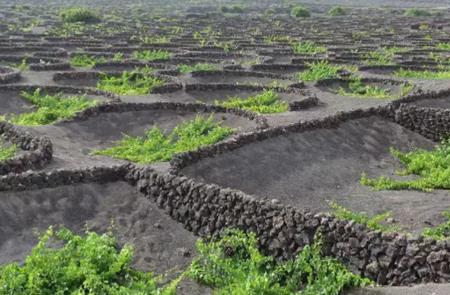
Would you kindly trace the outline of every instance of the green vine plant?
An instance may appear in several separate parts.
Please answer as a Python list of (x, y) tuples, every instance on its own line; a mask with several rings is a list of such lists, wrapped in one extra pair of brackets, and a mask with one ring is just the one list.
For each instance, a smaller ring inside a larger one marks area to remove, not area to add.
[(206, 241), (200, 239), (197, 243), (198, 256), (195, 258), (187, 272), (187, 276), (214, 289), (216, 295), (235, 295), (258, 294), (289, 295), (293, 294), (302, 295), (337, 295), (347, 288), (364, 286), (373, 284), (370, 280), (362, 278), (352, 273), (336, 260), (329, 257), (324, 257), (321, 253), (322, 245), (319, 239), (312, 245), (305, 246), (295, 259), (282, 262), (278, 262), (271, 257), (263, 255), (258, 248), (258, 241), (254, 233), (247, 233), (234, 229), (229, 229), (223, 233), (219, 239)]
[(310, 81), (318, 81), (328, 79), (339, 78), (339, 71), (346, 68), (345, 66), (336, 65), (330, 64), (328, 61), (324, 60), (323, 61), (319, 61), (311, 63), (307, 63), (308, 69), (304, 71), (297, 74), (298, 80), (307, 82)]
[(136, 137), (126, 136), (113, 147), (103, 150), (92, 152), (96, 155), (103, 155), (134, 162), (147, 164), (151, 163), (171, 160), (174, 155), (180, 153), (198, 149), (203, 146), (214, 144), (228, 137), (233, 133), (233, 129), (221, 126), (221, 122), (215, 122), (213, 114), (207, 118), (198, 115), (194, 120), (184, 122), (174, 128), (172, 132), (167, 134), (158, 127), (154, 127), (146, 132), (145, 137)]
[(390, 149), (391, 154), (399, 160), (405, 167), (405, 168), (397, 173), (401, 176), (405, 176), (409, 175), (416, 176), (411, 180), (400, 180), (382, 176), (374, 179), (368, 178), (364, 173), (361, 178), (361, 183), (371, 187), (376, 190), (402, 190), (409, 189), (423, 191), (430, 191), (436, 189), (450, 189), (450, 139), (445, 139), (431, 151), (421, 149), (417, 149), (405, 153), (393, 148)]
[(17, 150), (17, 146), (14, 144), (7, 144), (2, 140), (0, 140), (0, 162), (13, 158), (16, 154)]
[(387, 220), (392, 217), (392, 212), (387, 212), (379, 214), (369, 217), (366, 213), (354, 212), (334, 202), (329, 202), (329, 205), (332, 210), (333, 215), (339, 219), (351, 221), (367, 226), (367, 228), (374, 230), (378, 230), (384, 232), (396, 232), (400, 230), (399, 226), (385, 223)]
[(450, 210), (443, 212), (442, 215), (446, 220), (446, 221), (433, 228), (425, 228), (422, 233), (423, 237), (430, 238), (436, 240), (446, 240), (450, 239)]
[(266, 90), (260, 94), (246, 98), (232, 97), (224, 101), (220, 101), (216, 100), (215, 103), (217, 105), (223, 106), (227, 108), (235, 108), (252, 111), (261, 114), (279, 113), (288, 111), (289, 107), (288, 103), (281, 100), (280, 96), (275, 91), (271, 90)]
[(132, 71), (125, 71), (119, 76), (104, 74), (102, 74), (97, 84), (97, 88), (101, 90), (112, 92), (121, 95), (143, 95), (148, 94), (155, 88), (164, 85), (164, 81), (152, 75), (153, 69), (149, 67), (145, 67), (141, 68), (138, 68)]
[(61, 94), (51, 95), (45, 94), (41, 94), (41, 89), (37, 88), (34, 92), (22, 92), (21, 95), (24, 99), (30, 102), (35, 106), (35, 110), (31, 112), (14, 115), (7, 117), (8, 120), (17, 125), (30, 126), (44, 125), (51, 124), (59, 120), (72, 118), (76, 113), (96, 105), (98, 101), (90, 99), (85, 96), (73, 96), (65, 97)]
[(352, 76), (348, 83), (348, 89), (340, 87), (337, 92), (339, 95), (346, 96), (354, 96), (362, 98), (390, 99), (403, 97), (409, 93), (415, 87), (409, 83), (404, 83), (400, 85), (400, 91), (398, 95), (393, 95), (390, 89), (386, 89), (378, 87), (373, 85), (365, 84), (360, 77)]

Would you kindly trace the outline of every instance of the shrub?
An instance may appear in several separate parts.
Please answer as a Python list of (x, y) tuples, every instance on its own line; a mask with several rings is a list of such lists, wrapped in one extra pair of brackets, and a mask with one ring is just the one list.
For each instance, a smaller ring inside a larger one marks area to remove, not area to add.
[(433, 150), (429, 151), (421, 149), (417, 149), (410, 152), (403, 153), (391, 147), (391, 154), (399, 160), (406, 168), (397, 173), (402, 176), (409, 175), (415, 175), (419, 177), (411, 180), (399, 180), (393, 179), (383, 176), (376, 179), (368, 179), (364, 173), (361, 179), (361, 184), (370, 186), (377, 190), (387, 189), (392, 190), (411, 189), (425, 191), (429, 191), (435, 189), (450, 189), (450, 139), (445, 139), (437, 146)]
[(99, 22), (100, 18), (97, 14), (86, 7), (74, 7), (70, 8), (67, 8), (60, 12), (60, 17), (64, 23), (69, 23), (81, 22), (86, 23), (92, 23)]
[(407, 9), (404, 14), (405, 16), (416, 17), (428, 17), (433, 15), (432, 13), (426, 10), (422, 9), (414, 8), (409, 8), (411, 9)]
[(158, 294), (166, 294), (163, 289), (157, 287), (157, 281), (151, 273), (145, 273), (132, 269), (133, 251), (132, 247), (127, 245), (120, 249), (112, 235), (108, 234), (100, 235), (89, 231), (83, 236), (77, 235), (67, 229), (54, 230), (50, 228), (40, 238), (38, 243), (33, 249), (22, 266), (14, 262), (0, 267), (0, 294), (133, 294), (137, 295)]
[(306, 8), (303, 6), (296, 6), (291, 9), (291, 16), (298, 18), (306, 18), (310, 17), (310, 11)]
[(301, 72), (297, 75), (298, 79), (302, 81), (316, 81), (335, 78), (339, 78), (338, 72), (342, 67), (330, 64), (329, 62), (324, 60), (325, 61), (320, 61), (312, 63), (308, 63), (308, 70)]
[(196, 149), (203, 146), (213, 144), (226, 138), (233, 132), (231, 128), (223, 127), (218, 123), (214, 122), (213, 115), (206, 119), (198, 115), (194, 120), (183, 123), (179, 125), (167, 136), (159, 127), (154, 127), (146, 132), (145, 137), (133, 137), (127, 136), (119, 142), (116, 146), (103, 150), (94, 152), (94, 154), (100, 155), (104, 155), (139, 163), (151, 163), (161, 161), (167, 161), (171, 160), (174, 154), (185, 152)]
[(338, 6), (335, 6), (330, 9), (327, 14), (330, 16), (342, 16), (347, 14), (346, 10), (342, 7)]
[(70, 119), (78, 112), (90, 107), (94, 106), (97, 102), (94, 100), (89, 99), (84, 96), (79, 96), (63, 97), (62, 94), (52, 95), (42, 95), (39, 88), (32, 93), (22, 92), (22, 96), (37, 107), (35, 111), (28, 113), (24, 113), (17, 115), (13, 115), (10, 120), (15, 124), (29, 126), (50, 124), (61, 119)]
[(315, 295), (319, 294), (330, 295), (340, 294), (342, 290), (348, 287), (370, 285), (370, 281), (353, 274), (336, 260), (321, 255), (321, 244), (317, 242), (311, 246), (307, 244), (294, 260), (279, 262), (268, 256), (261, 254), (258, 248), (256, 236), (252, 233), (246, 233), (236, 230), (228, 230), (217, 240), (207, 242), (199, 240), (197, 244), (198, 256), (194, 260), (187, 275), (201, 283), (215, 288), (215, 294), (222, 295), (234, 294), (232, 295), (245, 294), (288, 295), (292, 294), (307, 295)]
[(157, 78), (151, 75), (152, 68), (147, 67), (145, 68), (137, 69), (133, 71), (125, 71), (119, 76), (112, 76), (105, 74), (103, 74), (97, 84), (97, 88), (103, 90), (112, 92), (121, 95), (144, 95), (149, 93), (156, 87), (164, 85), (164, 81)]
[(286, 112), (289, 108), (288, 103), (281, 101), (278, 94), (272, 90), (267, 90), (262, 93), (258, 95), (246, 98), (233, 97), (225, 101), (216, 101), (215, 104), (223, 106), (227, 108), (236, 108), (253, 111), (262, 114), (275, 113)]

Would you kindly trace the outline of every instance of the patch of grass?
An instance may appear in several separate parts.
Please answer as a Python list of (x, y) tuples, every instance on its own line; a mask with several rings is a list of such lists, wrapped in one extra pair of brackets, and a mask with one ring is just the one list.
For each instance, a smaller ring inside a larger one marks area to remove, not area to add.
[(151, 75), (152, 69), (148, 67), (145, 68), (137, 69), (133, 71), (125, 71), (119, 76), (111, 76), (106, 74), (102, 75), (100, 79), (97, 84), (97, 88), (101, 90), (112, 92), (121, 95), (144, 95), (149, 93), (156, 87), (164, 85), (164, 81), (157, 78)]
[(10, 159), (14, 157), (17, 151), (17, 146), (15, 145), (11, 145), (7, 146), (4, 142), (0, 140), (0, 162)]
[(284, 112), (288, 111), (289, 107), (287, 102), (281, 101), (278, 94), (272, 90), (267, 90), (260, 94), (250, 97), (243, 99), (244, 98), (234, 97), (230, 98), (225, 101), (215, 101), (215, 104), (223, 106), (227, 108), (237, 108), (251, 111), (263, 114)]
[(40, 89), (36, 89), (33, 93), (23, 92), (21, 93), (22, 97), (29, 101), (38, 108), (34, 111), (29, 113), (25, 113), (14, 115), (10, 118), (11, 122), (17, 125), (31, 126), (40, 125), (45, 125), (50, 124), (62, 119), (70, 119), (78, 112), (90, 107), (94, 106), (98, 103), (94, 100), (89, 99), (84, 96), (78, 96), (64, 97), (60, 94), (54, 95), (42, 95)]
[(297, 74), (297, 78), (302, 81), (318, 81), (327, 79), (338, 78), (339, 76), (338, 72), (342, 67), (330, 64), (328, 61), (317, 61), (319, 62), (307, 63), (308, 69), (304, 71)]
[(171, 55), (172, 54), (168, 51), (164, 50), (146, 50), (142, 51), (134, 51), (132, 56), (136, 59), (144, 61), (166, 60), (170, 59)]
[(40, 238), (38, 243), (27, 257), (22, 265), (15, 263), (0, 266), (0, 294), (133, 294), (137, 295), (158, 294), (170, 295), (170, 291), (158, 286), (161, 282), (151, 273), (147, 273), (135, 270), (131, 267), (133, 260), (133, 249), (129, 245), (119, 248), (115, 239), (111, 234), (100, 235), (87, 231), (84, 236), (77, 235), (67, 229), (60, 229), (56, 231), (50, 227)]
[(400, 69), (394, 72), (394, 76), (398, 77), (407, 78), (424, 79), (428, 79), (432, 80), (434, 79), (439, 80), (450, 79), (450, 70), (444, 70), (446, 69), (435, 71), (426, 70), (420, 71), (414, 70)]
[(450, 211), (446, 211), (441, 214), (448, 220), (444, 222), (433, 228), (425, 228), (422, 233), (422, 236), (436, 240), (446, 240), (450, 239)]
[(290, 15), (297, 18), (309, 18), (311, 15), (310, 11), (305, 7), (300, 5), (298, 6), (296, 6), (291, 9)]
[(61, 20), (65, 23), (77, 23), (75, 22), (92, 23), (98, 22), (100, 21), (100, 17), (93, 11), (86, 7), (71, 7), (73, 8), (68, 8), (63, 10), (60, 12), (60, 16)]
[(70, 64), (74, 67), (92, 67), (96, 65), (97, 64), (104, 63), (106, 62), (106, 58), (102, 57), (91, 56), (86, 54), (76, 54), (70, 58)]
[(450, 189), (450, 139), (444, 140), (431, 151), (420, 149), (416, 149), (410, 152), (404, 153), (393, 148), (390, 149), (392, 155), (398, 159), (406, 168), (398, 172), (399, 176), (413, 175), (417, 176), (411, 180), (400, 180), (389, 178), (384, 176), (374, 179), (370, 179), (364, 174), (362, 175), (361, 182), (364, 185), (370, 186), (377, 190), (401, 190), (408, 189), (424, 191), (430, 191), (434, 189)]
[(432, 16), (433, 14), (433, 13), (427, 10), (415, 8), (409, 8), (411, 9), (407, 9), (404, 14), (405, 16), (416, 17), (425, 17)]
[(238, 230), (227, 230), (220, 239), (205, 242), (201, 240), (197, 241), (198, 256), (194, 260), (187, 274), (190, 278), (214, 288), (217, 295), (238, 295), (251, 294), (284, 295), (296, 294), (301, 295), (315, 295), (319, 294), (330, 295), (340, 294), (346, 288), (370, 285), (372, 281), (360, 277), (352, 273), (336, 260), (332, 258), (322, 256), (321, 251), (322, 246), (320, 242), (305, 246), (295, 259), (282, 262), (277, 262), (271, 257), (264, 255), (259, 251), (255, 234), (251, 233), (244, 233)]
[(343, 16), (347, 14), (346, 10), (342, 7), (340, 6), (336, 6), (332, 7), (327, 13), (329, 16)]
[(180, 72), (182, 73), (201, 72), (210, 71), (214, 71), (218, 70), (218, 67), (216, 65), (207, 63), (200, 63), (193, 65), (189, 65), (183, 64), (178, 66)]
[(296, 42), (291, 44), (291, 47), (295, 54), (308, 54), (313, 55), (317, 54), (324, 53), (327, 51), (327, 47), (318, 45), (316, 43), (309, 41), (304, 41), (302, 42)]
[(133, 137), (127, 136), (118, 142), (116, 146), (107, 149), (94, 152), (94, 154), (100, 155), (104, 155), (139, 163), (151, 163), (161, 161), (168, 161), (172, 159), (173, 155), (180, 153), (198, 149), (203, 146), (213, 144), (222, 140), (232, 134), (232, 128), (222, 127), (221, 124), (214, 121), (212, 114), (209, 118), (205, 118), (198, 116), (193, 120), (185, 122), (177, 126), (171, 133), (167, 135), (158, 127), (154, 127), (146, 132), (145, 137)]
[(385, 232), (394, 232), (399, 230), (399, 227), (395, 225), (389, 225), (383, 224), (388, 218), (392, 217), (392, 212), (387, 212), (370, 217), (365, 213), (354, 212), (334, 202), (330, 202), (329, 205), (331, 207), (333, 215), (339, 219), (351, 221), (367, 226), (367, 228), (374, 230), (379, 230)]

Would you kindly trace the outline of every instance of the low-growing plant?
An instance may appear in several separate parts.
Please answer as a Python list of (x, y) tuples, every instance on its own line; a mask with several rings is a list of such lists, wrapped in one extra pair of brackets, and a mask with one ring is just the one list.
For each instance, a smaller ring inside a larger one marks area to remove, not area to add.
[(60, 17), (63, 22), (68, 23), (73, 23), (77, 22), (90, 23), (98, 22), (100, 21), (100, 17), (93, 11), (86, 7), (71, 7), (73, 8), (68, 8), (61, 11), (60, 13)]
[(368, 52), (365, 56), (367, 65), (394, 65), (395, 50), (383, 47), (375, 51)]
[(102, 57), (91, 56), (86, 54), (75, 54), (77, 55), (73, 55), (70, 59), (70, 64), (74, 67), (92, 67), (96, 65), (97, 64), (105, 63), (106, 62), (106, 58)]
[(129, 245), (119, 248), (115, 239), (111, 234), (100, 235), (88, 231), (82, 236), (63, 228), (58, 230), (50, 228), (39, 238), (38, 244), (32, 250), (29, 256), (27, 256), (22, 266), (17, 263), (6, 264), (0, 267), (0, 294), (133, 294), (137, 295), (162, 294), (167, 295), (171, 294), (170, 290), (157, 286), (162, 282), (151, 273), (147, 273), (136, 270), (131, 267), (133, 260), (133, 248)]
[(437, 49), (446, 50), (446, 51), (450, 51), (450, 42), (440, 42), (442, 43), (438, 43), (436, 46)]
[(164, 81), (158, 78), (151, 75), (153, 69), (146, 67), (147, 68), (142, 68), (131, 71), (125, 71), (119, 76), (115, 76), (106, 74), (102, 74), (97, 84), (97, 88), (101, 90), (109, 91), (121, 95), (143, 95), (148, 94), (156, 87), (164, 85)]
[(212, 71), (216, 71), (220, 68), (217, 67), (217, 65), (206, 63), (198, 63), (194, 65), (189, 65), (183, 64), (178, 66), (180, 72), (183, 73), (199, 72)]
[(14, 157), (17, 151), (17, 146), (13, 144), (9, 145), (5, 144), (1, 139), (0, 141), (0, 162), (10, 159)]
[(306, 7), (299, 5), (300, 6), (296, 6), (291, 9), (290, 15), (297, 18), (307, 18), (311, 16), (311, 14), (309, 10)]
[(316, 43), (309, 41), (305, 41), (301, 42), (297, 42), (291, 43), (291, 47), (295, 54), (317, 54), (324, 53), (328, 50), (325, 46), (317, 45)]
[(112, 58), (112, 61), (123, 61), (124, 59), (125, 58), (123, 53), (119, 52), (117, 53), (115, 53)]
[(177, 126), (171, 133), (167, 135), (158, 127), (154, 127), (146, 132), (145, 137), (135, 137), (127, 136), (118, 142), (116, 146), (107, 149), (93, 152), (99, 155), (104, 155), (139, 163), (151, 163), (161, 161), (170, 161), (175, 154), (189, 151), (197, 149), (203, 146), (213, 144), (222, 140), (232, 134), (233, 130), (227, 127), (222, 127), (221, 124), (214, 121), (213, 115), (207, 118), (198, 116), (193, 120), (185, 122)]
[(278, 42), (292, 43), (291, 42), (292, 40), (290, 36), (288, 35), (271, 35), (264, 38), (264, 43), (271, 44)]
[(439, 80), (450, 79), (450, 70), (445, 69), (433, 71), (429, 70), (416, 70), (400, 69), (394, 72), (394, 76), (404, 78), (425, 79), (435, 80)]
[(433, 14), (433, 13), (427, 10), (415, 8), (410, 8), (406, 10), (404, 14), (405, 16), (416, 17), (425, 17), (432, 16)]
[(319, 294), (330, 295), (338, 295), (346, 288), (370, 285), (371, 281), (352, 273), (336, 260), (332, 258), (322, 256), (321, 252), (322, 246), (320, 242), (305, 246), (295, 259), (283, 262), (277, 262), (272, 257), (263, 255), (259, 250), (256, 236), (252, 233), (247, 233), (237, 230), (227, 230), (219, 239), (207, 241), (198, 240), (197, 244), (198, 256), (193, 261), (187, 274), (190, 278), (214, 288), (217, 295), (271, 294), (282, 295), (294, 294), (305, 295), (315, 295)]
[(432, 150), (416, 149), (410, 152), (404, 153), (393, 148), (390, 149), (392, 155), (398, 159), (405, 167), (405, 168), (397, 173), (401, 176), (412, 175), (417, 176), (413, 179), (405, 180), (394, 179), (384, 176), (374, 179), (369, 179), (364, 173), (361, 178), (361, 184), (373, 187), (376, 190), (399, 190), (410, 189), (424, 191), (429, 191), (435, 189), (450, 189), (450, 139), (444, 140)]
[(335, 78), (338, 78), (339, 76), (338, 72), (342, 67), (330, 64), (329, 62), (324, 60), (325, 61), (320, 61), (307, 64), (308, 69), (304, 71), (297, 74), (297, 78), (302, 81), (316, 81)]
[(165, 60), (166, 60), (170, 59), (171, 55), (172, 54), (168, 51), (164, 50), (146, 50), (142, 51), (134, 51), (132, 56), (136, 59), (146, 61)]
[(220, 11), (223, 13), (235, 13), (237, 14), (244, 13), (244, 7), (242, 5), (234, 4), (236, 5), (228, 6), (221, 6)]
[(336, 6), (334, 7), (333, 7), (326, 13), (330, 16), (343, 16), (347, 14), (346, 10), (342, 7), (340, 6)]
[(330, 202), (329, 205), (331, 207), (333, 215), (340, 219), (344, 220), (353, 221), (359, 224), (362, 224), (373, 230), (377, 230), (385, 232), (394, 232), (399, 230), (399, 227), (395, 225), (386, 224), (387, 219), (392, 218), (392, 212), (387, 212), (369, 217), (366, 213), (354, 212), (334, 202)]
[(89, 99), (84, 96), (77, 96), (63, 97), (62, 94), (53, 95), (41, 94), (41, 90), (38, 88), (32, 93), (22, 91), (21, 96), (28, 101), (35, 105), (36, 109), (32, 112), (13, 115), (8, 119), (13, 123), (19, 125), (31, 126), (36, 125), (45, 125), (50, 124), (62, 119), (71, 119), (76, 113), (85, 109), (96, 105), (97, 101)]
[(289, 107), (288, 103), (281, 100), (279, 96), (275, 91), (271, 90), (267, 90), (262, 93), (251, 97), (245, 98), (234, 97), (230, 98), (225, 101), (215, 101), (215, 104), (223, 106), (227, 108), (237, 108), (251, 111), (263, 114), (284, 112), (288, 111)]
[(450, 211), (446, 211), (442, 213), (442, 214), (446, 221), (440, 224), (433, 228), (426, 228), (422, 231), (422, 235), (425, 237), (434, 239), (435, 240), (446, 240), (450, 239)]
[(400, 85), (400, 92), (398, 96), (393, 95), (389, 89), (384, 89), (376, 86), (370, 85), (363, 83), (361, 77), (352, 77), (348, 84), (348, 90), (341, 87), (338, 89), (337, 93), (344, 96), (354, 96), (363, 98), (367, 98), (388, 99), (401, 97), (408, 94), (412, 90), (414, 86), (409, 83), (404, 83)]

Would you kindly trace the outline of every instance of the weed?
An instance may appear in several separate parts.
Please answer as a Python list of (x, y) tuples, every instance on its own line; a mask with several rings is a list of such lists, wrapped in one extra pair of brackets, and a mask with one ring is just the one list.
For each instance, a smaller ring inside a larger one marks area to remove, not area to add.
[(121, 95), (144, 95), (149, 93), (156, 87), (162, 86), (165, 82), (151, 75), (152, 68), (147, 67), (145, 68), (137, 69), (133, 71), (125, 71), (119, 76), (112, 76), (105, 74), (103, 74), (97, 84), (97, 88), (103, 90), (112, 92)]
[(284, 112), (288, 110), (288, 103), (281, 101), (278, 94), (271, 90), (267, 90), (260, 94), (250, 97), (243, 99), (238, 97), (234, 97), (230, 98), (225, 101), (215, 101), (215, 104), (223, 106), (227, 108), (237, 108), (251, 111), (263, 114)]
[(74, 7), (70, 8), (67, 8), (60, 12), (60, 17), (64, 23), (77, 23), (75, 22), (90, 23), (99, 22), (100, 18), (96, 13), (85, 7)]
[(65, 98), (61, 94), (53, 95), (42, 95), (40, 89), (36, 89), (33, 93), (22, 92), (22, 96), (37, 107), (35, 111), (28, 113), (24, 113), (12, 116), (9, 120), (15, 124), (29, 126), (50, 124), (61, 119), (68, 119), (73, 117), (78, 112), (97, 104), (97, 101), (89, 99), (84, 96), (73, 96)]
[(311, 15), (309, 10), (303, 6), (299, 5), (300, 6), (296, 6), (291, 9), (290, 15), (297, 18), (309, 18)]
[(403, 153), (391, 147), (391, 154), (399, 160), (402, 164), (406, 166), (404, 170), (398, 172), (400, 176), (411, 175), (416, 175), (417, 177), (411, 180), (399, 180), (393, 179), (383, 176), (376, 179), (368, 179), (365, 174), (362, 175), (361, 182), (364, 185), (370, 186), (377, 190), (385, 190), (383, 189), (394, 190), (411, 189), (415, 190), (428, 191), (435, 189), (450, 189), (450, 139), (444, 140), (431, 151), (420, 149), (416, 149), (410, 152)]
[(205, 118), (198, 116), (193, 120), (185, 122), (179, 125), (169, 134), (165, 135), (163, 131), (156, 126), (146, 132), (145, 137), (133, 137), (127, 136), (120, 141), (114, 147), (99, 151), (94, 152), (94, 154), (101, 155), (105, 155), (134, 162), (143, 163), (151, 163), (161, 161), (167, 161), (171, 160), (174, 154), (190, 151), (206, 145), (214, 144), (226, 138), (233, 132), (231, 128), (222, 127), (220, 123), (215, 123), (212, 114), (209, 118)]
[(339, 219), (353, 221), (359, 224), (362, 224), (373, 230), (379, 230), (385, 232), (394, 232), (399, 230), (398, 226), (392, 225), (387, 225), (382, 223), (392, 216), (392, 212), (387, 212), (370, 217), (365, 213), (353, 212), (346, 208), (334, 202), (330, 202), (329, 205), (331, 207), (333, 215)]
[(180, 72), (182, 73), (201, 72), (210, 71), (214, 71), (218, 70), (218, 67), (217, 66), (213, 64), (203, 63), (199, 63), (194, 65), (189, 65), (183, 64), (178, 66)]
[(172, 54), (168, 51), (164, 50), (146, 50), (142, 51), (134, 51), (133, 54), (133, 58), (140, 60), (147, 61), (163, 60), (167, 60), (170, 59), (171, 55)]
[(131, 266), (133, 259), (133, 248), (128, 245), (118, 248), (115, 238), (110, 234), (99, 235), (93, 232), (87, 231), (84, 236), (77, 235), (67, 229), (62, 228), (56, 231), (50, 227), (40, 238), (38, 243), (33, 249), (22, 265), (15, 263), (8, 264), (0, 267), (0, 294), (7, 294), (134, 294), (138, 295), (157, 294), (169, 294), (165, 289), (158, 287), (158, 281), (152, 274), (134, 270)]
[(339, 76), (338, 72), (342, 67), (330, 64), (328, 61), (320, 61), (316, 62), (307, 64), (308, 70), (301, 72), (297, 75), (298, 79), (302, 81), (316, 81), (335, 78), (338, 78)]
[(271, 257), (264, 255), (259, 251), (255, 234), (251, 233), (244, 233), (238, 230), (227, 230), (220, 239), (207, 242), (200, 240), (197, 243), (198, 256), (193, 261), (186, 275), (201, 283), (213, 287), (218, 295), (268, 294), (286, 295), (290, 294), (309, 295), (322, 294), (326, 295), (339, 294), (343, 289), (354, 286), (363, 286), (371, 284), (370, 280), (354, 275), (335, 259), (321, 256), (321, 250), (322, 246), (320, 242), (305, 246), (295, 259), (283, 262), (277, 262)]
[(318, 45), (313, 42), (309, 41), (305, 41), (303, 42), (296, 42), (291, 44), (291, 47), (295, 54), (316, 54), (325, 53), (327, 50), (327, 48), (323, 46)]

